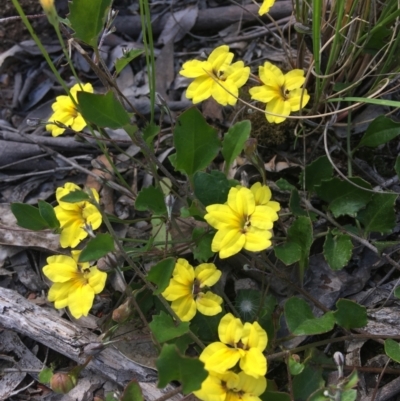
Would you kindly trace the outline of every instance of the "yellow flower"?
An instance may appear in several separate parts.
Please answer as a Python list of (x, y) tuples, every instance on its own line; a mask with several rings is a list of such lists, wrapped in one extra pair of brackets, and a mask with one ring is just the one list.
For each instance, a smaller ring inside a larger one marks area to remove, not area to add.
[[(271, 231), (273, 224), (278, 218), (277, 211), (281, 208), (277, 202), (269, 201), (270, 195), (268, 186), (263, 189), (256, 186), (251, 189), (240, 187), (231, 188), (228, 195), (228, 199), (226, 204), (217, 204), (206, 206), (207, 213), (204, 217), (207, 222), (213, 227), (218, 230), (212, 241), (212, 252), (219, 252), (220, 258), (226, 258), (237, 253), (243, 248), (250, 251), (257, 252), (268, 248), (271, 244), (270, 238), (272, 237)], [(262, 201), (266, 203), (257, 203)]]
[(173, 272), (173, 276), (168, 286), (162, 294), (167, 301), (172, 301), (171, 307), (182, 321), (190, 321), (195, 315), (197, 310), (201, 313), (208, 316), (214, 316), (222, 311), (221, 305), (223, 301), (221, 297), (209, 291), (205, 293), (202, 291), (206, 287), (212, 286), (218, 281), (222, 274), (213, 263), (205, 263), (201, 264), (194, 269), (185, 259), (178, 259)]
[(247, 82), (250, 72), (250, 68), (244, 66), (243, 61), (239, 61), (232, 64), (234, 54), (230, 52), (228, 45), (222, 45), (213, 50), (206, 61), (192, 60), (183, 64), (180, 74), (188, 78), (194, 78), (194, 80), (189, 86), (186, 93), (187, 99), (192, 99), (193, 103), (198, 103), (205, 100), (211, 96), (220, 104), (224, 106), (236, 104), (240, 88)]
[(229, 313), (222, 318), (219, 324), (218, 331), (220, 342), (215, 342), (210, 344), (204, 349), (199, 358), (205, 365), (205, 369), (211, 372), (222, 374), (233, 367), (240, 361), (239, 365), (246, 375), (256, 378), (266, 375), (267, 367), (267, 361), (262, 352), (266, 347), (268, 340), (266, 332), (257, 322), (251, 323), (247, 322), (243, 325), (240, 319), (235, 317)]
[[(78, 111), (74, 103), (70, 97), (65, 95), (57, 96), (55, 104), (53, 102), (52, 108), (54, 112), (50, 117), (46, 126), (46, 130), (51, 132), (53, 137), (56, 137), (64, 133), (65, 129), (58, 126), (53, 122), (58, 122), (74, 130), (79, 132), (87, 125), (81, 114)], [(75, 84), (70, 90), (71, 95), (77, 104), (77, 92), (81, 91), (93, 93), (93, 86), (88, 82), (87, 84)]]
[(263, 15), (269, 12), (269, 9), (274, 5), (275, 1), (276, 0), (264, 0), (258, 12), (260, 14), (258, 15)]
[[(252, 99), (267, 103), (266, 110), (266, 118), (271, 123), (282, 123), (287, 118), (284, 116), (289, 116), (291, 112), (298, 111), (306, 105), (310, 98), (306, 89), (300, 89), (305, 82), (304, 71), (299, 69), (295, 69), (289, 72), (284, 75), (280, 69), (267, 61), (264, 65), (259, 67), (259, 76), (264, 85), (251, 88), (249, 91)], [(282, 115), (282, 117), (269, 114), (270, 113)]]
[(267, 387), (267, 382), (265, 377), (263, 376), (256, 378), (247, 375), (243, 372), (236, 373), (229, 371), (223, 374), (218, 374), (211, 372), (202, 384), (202, 386), (200, 390), (193, 392), (200, 400), (207, 401), (260, 401), (262, 400), (258, 397), (263, 394)]
[[(88, 233), (86, 228), (95, 230), (102, 224), (102, 217), (96, 206), (87, 201), (83, 201), (72, 203), (61, 201), (64, 196), (76, 190), (80, 190), (80, 187), (72, 183), (67, 183), (62, 187), (57, 188), (56, 193), (56, 197), (59, 205), (54, 208), (56, 216), (60, 223), (61, 232), (60, 239), (60, 243), (63, 248), (70, 247), (74, 248), (78, 245), (80, 241), (87, 237)], [(99, 195), (95, 189), (91, 189), (93, 195), (97, 202), (99, 201)]]
[(68, 307), (72, 315), (77, 319), (83, 316), (87, 316), (92, 306), (95, 294), (99, 293), (104, 289), (107, 276), (107, 274), (98, 270), (96, 266), (90, 267), (88, 262), (78, 264), (77, 262), (81, 251), (72, 251), (72, 257), (61, 255), (47, 257), (47, 264), (43, 269), (43, 273), (54, 283), (50, 288), (48, 296), (49, 301), (54, 302), (57, 309)]

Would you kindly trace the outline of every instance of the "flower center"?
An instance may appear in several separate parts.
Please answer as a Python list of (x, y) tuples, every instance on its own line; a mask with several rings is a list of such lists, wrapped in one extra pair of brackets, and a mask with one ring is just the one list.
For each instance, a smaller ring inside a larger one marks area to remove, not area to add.
[(195, 299), (197, 295), (201, 292), (200, 283), (197, 279), (195, 279), (192, 286), (192, 294), (194, 295)]
[(284, 100), (288, 100), (290, 92), (290, 91), (283, 86), (282, 88), (281, 86), (281, 93), (282, 97)]
[(249, 229), (250, 229), (251, 225), (251, 216), (244, 216), (244, 222), (243, 227), (241, 231), (244, 234), (246, 234)]

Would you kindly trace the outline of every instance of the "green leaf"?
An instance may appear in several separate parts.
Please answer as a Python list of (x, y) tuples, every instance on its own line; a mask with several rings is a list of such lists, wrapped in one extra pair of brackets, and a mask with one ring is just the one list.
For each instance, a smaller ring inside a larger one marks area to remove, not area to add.
[(284, 264), (288, 266), (300, 260), (302, 256), (302, 251), (301, 247), (298, 243), (294, 242), (289, 242), (289, 241), (281, 245), (275, 247), (274, 249), (276, 257), (281, 260)]
[(337, 324), (346, 329), (352, 329), (364, 327), (368, 321), (367, 316), (367, 312), (365, 307), (351, 300), (345, 299), (341, 299), (336, 302), (337, 311), (334, 312), (334, 314)]
[(152, 146), (153, 139), (160, 133), (161, 129), (161, 127), (160, 126), (153, 123), (148, 123), (143, 130), (143, 138), (149, 146)]
[(84, 191), (80, 190), (75, 190), (65, 195), (59, 200), (61, 201), (69, 203), (75, 203), (83, 201), (87, 201), (91, 199), (90, 198), (88, 194)]
[(120, 401), (144, 401), (143, 395), (139, 383), (135, 380), (131, 380), (133, 381), (129, 382), (124, 391), (120, 399)]
[(166, 215), (167, 211), (165, 203), (164, 195), (161, 189), (150, 186), (151, 187), (144, 188), (140, 191), (135, 202), (135, 208), (140, 211), (151, 210), (154, 214), (161, 215)]
[(299, 374), (304, 370), (305, 366), (303, 363), (297, 362), (295, 358), (291, 355), (289, 357), (289, 365), (288, 363), (290, 374), (294, 376), (295, 376)]
[(203, 263), (207, 262), (214, 254), (211, 249), (211, 245), (214, 235), (214, 233), (207, 232), (205, 228), (199, 227), (194, 227), (192, 234), (192, 239), (195, 243), (195, 247), (193, 251), (193, 255), (196, 260)]
[[(366, 206), (372, 197), (373, 194), (356, 187), (350, 183), (337, 178), (333, 178), (321, 182), (321, 185), (316, 187), (316, 192), (321, 199), (329, 203), (329, 208), (336, 218), (342, 215), (348, 215), (354, 217), (357, 212)], [(348, 179), (359, 186), (369, 189), (372, 188), (370, 184), (360, 178), (355, 177)]]
[(340, 234), (333, 236), (330, 230), (325, 239), (324, 246), (324, 256), (329, 265), (332, 270), (339, 270), (345, 266), (346, 266), (350, 259), (352, 254), (353, 245), (350, 236), (344, 234)]
[(89, 92), (79, 91), (77, 94), (79, 109), (85, 120), (89, 121), (100, 127), (107, 127), (113, 129), (122, 128), (130, 123), (130, 118), (128, 113), (117, 99), (114, 94), (110, 91), (103, 95), (90, 93)]
[(400, 299), (400, 286), (399, 286), (395, 288), (394, 291), (394, 296), (399, 299)]
[(17, 224), (21, 227), (31, 230), (38, 231), (43, 229), (50, 228), (47, 222), (41, 215), (39, 209), (27, 204), (19, 203), (11, 203), (11, 210), (17, 220)]
[(163, 343), (188, 333), (190, 324), (189, 322), (182, 322), (178, 324), (173, 320), (171, 316), (162, 311), (161, 310), (160, 315), (153, 316), (153, 319), (149, 326), (152, 332), (156, 339), (159, 343)]
[(80, 254), (79, 259), (79, 263), (88, 262), (88, 261), (97, 260), (104, 256), (108, 253), (114, 251), (114, 241), (111, 235), (107, 233), (103, 234), (99, 234), (94, 238), (90, 239), (85, 247)]
[(326, 312), (322, 317), (316, 318), (313, 315), (310, 307), (304, 299), (293, 297), (287, 300), (284, 307), (285, 316), (288, 327), (291, 333), (295, 335), (314, 335), (328, 332), (334, 327), (335, 321), (334, 312)]
[(194, 191), (195, 195), (203, 204), (205, 206), (218, 203), (222, 204), (227, 201), (228, 194), (231, 187), (230, 183), (224, 174), (220, 171), (212, 170), (210, 174), (203, 172), (196, 172), (193, 177)]
[(115, 68), (118, 75), (132, 60), (133, 60), (145, 52), (144, 51), (143, 49), (128, 49), (130, 50), (126, 50), (122, 57), (117, 59), (115, 62)]
[(357, 214), (357, 218), (363, 225), (366, 232), (370, 232), (391, 233), (396, 224), (396, 216), (394, 207), (398, 194), (391, 194), (375, 193), (365, 209), (361, 211)]
[(293, 382), (293, 393), (294, 399), (299, 401), (303, 401), (307, 400), (310, 395), (320, 388), (324, 386), (325, 383), (323, 378), (321, 369), (320, 369), (307, 365), (301, 374), (294, 377)]
[(309, 191), (315, 191), (315, 186), (320, 185), (322, 181), (331, 178), (333, 174), (333, 168), (329, 160), (326, 156), (321, 156), (310, 164), (306, 166), (304, 171), (300, 177), (300, 183), (303, 184), (303, 175), (305, 175), (305, 189)]
[(280, 260), (286, 264), (291, 264), (298, 261), (301, 269), (304, 270), (307, 266), (309, 253), (313, 240), (312, 224), (310, 218), (303, 216), (297, 217), (297, 219), (288, 230), (287, 235), (287, 240), (285, 244), (274, 247), (275, 254)]
[(395, 166), (395, 171), (398, 177), (400, 178), (400, 155), (398, 155), (396, 159)]
[(267, 391), (269, 390), (269, 386), (268, 386), (266, 391), (260, 396), (258, 397), (263, 401), (291, 401), (291, 398), (289, 394), (281, 392), (273, 391)]
[(98, 37), (103, 28), (108, 10), (111, 6), (112, 0), (74, 0), (68, 4), (70, 13), (68, 17), (72, 28), (75, 32), (75, 37), (95, 48), (97, 48)]
[(363, 146), (374, 147), (384, 144), (393, 139), (397, 137), (400, 133), (400, 123), (397, 123), (387, 117), (382, 115), (373, 120), (368, 127), (358, 146), (357, 147)]
[(385, 340), (384, 347), (386, 355), (396, 362), (400, 364), (400, 347), (399, 343), (389, 338)]
[(248, 120), (243, 120), (230, 127), (227, 133), (224, 137), (222, 144), (222, 150), (221, 152), (225, 160), (225, 173), (227, 174), (230, 167), (236, 158), (242, 151), (245, 143), (250, 136), (251, 128), (251, 122)]
[(182, 356), (177, 350), (175, 346), (173, 345), (164, 344), (159, 357), (156, 362), (159, 377), (158, 386), (159, 388), (163, 388), (171, 381), (175, 380), (179, 381), (182, 385), (183, 394), (188, 394), (201, 388), (201, 385), (208, 375), (208, 373), (204, 368), (204, 364), (197, 358), (191, 358)]
[(157, 285), (157, 289), (154, 291), (154, 295), (158, 295), (162, 293), (167, 287), (172, 276), (173, 271), (175, 267), (175, 259), (171, 257), (160, 261), (156, 265), (152, 266), (147, 276), (148, 280)]
[(289, 202), (289, 208), (293, 215), (298, 216), (308, 216), (308, 212), (301, 207), (300, 197), (299, 193), (297, 189), (292, 189), (291, 194)]
[(51, 229), (57, 229), (60, 227), (60, 223), (57, 218), (53, 208), (52, 205), (42, 200), (39, 200), (38, 203), (39, 212), (41, 216), (46, 222)]
[(276, 181), (276, 185), (277, 185), (279, 189), (287, 191), (291, 191), (295, 189), (296, 189), (296, 187), (288, 182), (286, 179), (281, 178)]
[(175, 169), (181, 171), (191, 176), (196, 172), (206, 168), (216, 156), (220, 148), (220, 143), (216, 129), (207, 124), (206, 120), (197, 108), (191, 108), (184, 112), (178, 117), (173, 134), (174, 144), (176, 150)]

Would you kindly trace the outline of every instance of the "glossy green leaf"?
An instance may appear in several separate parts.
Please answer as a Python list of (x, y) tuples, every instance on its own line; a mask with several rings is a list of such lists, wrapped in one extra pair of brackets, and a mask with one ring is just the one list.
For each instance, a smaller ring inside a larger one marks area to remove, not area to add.
[(90, 198), (88, 194), (85, 191), (81, 190), (75, 190), (63, 196), (60, 200), (64, 202), (71, 203), (76, 203), (78, 202), (90, 200)]
[(75, 32), (75, 37), (95, 48), (97, 48), (98, 37), (104, 26), (107, 14), (113, 0), (74, 0), (69, 3), (69, 7), (70, 13), (68, 17), (72, 28)]
[(281, 392), (273, 391), (269, 391), (268, 392), (269, 388), (268, 386), (267, 389), (259, 398), (263, 401), (291, 401), (291, 398), (289, 394)]
[(174, 345), (164, 344), (159, 357), (156, 362), (159, 377), (158, 386), (159, 388), (163, 388), (171, 381), (176, 380), (180, 382), (182, 386), (183, 394), (187, 394), (200, 389), (202, 383), (208, 375), (208, 373), (204, 368), (204, 364), (197, 358), (191, 358), (183, 356), (180, 354)]
[(140, 191), (135, 202), (135, 208), (140, 211), (151, 210), (154, 214), (159, 215), (163, 215), (167, 214), (167, 212), (164, 195), (161, 189), (150, 186), (151, 187), (144, 188)]
[(133, 60), (145, 52), (144, 51), (143, 49), (129, 49), (124, 52), (124, 53), (122, 57), (117, 59), (115, 62), (115, 68), (118, 75), (132, 60)]
[(165, 313), (166, 312), (161, 311), (159, 315), (153, 316), (153, 319), (149, 326), (152, 332), (156, 339), (159, 343), (163, 343), (188, 333), (190, 324), (189, 322), (182, 322), (178, 324), (173, 319), (170, 315)]
[(334, 327), (335, 319), (333, 312), (327, 312), (321, 317), (315, 319), (310, 307), (304, 299), (293, 297), (287, 300), (284, 307), (285, 317), (290, 332), (296, 335), (314, 335), (328, 332)]
[(178, 170), (191, 176), (198, 171), (205, 169), (217, 155), (220, 148), (220, 141), (218, 138), (217, 130), (208, 124), (200, 111), (196, 108), (190, 108), (184, 112), (178, 117), (173, 134), (174, 145), (176, 150), (175, 167)]
[(135, 380), (131, 380), (133, 381), (129, 382), (120, 398), (120, 401), (144, 401), (144, 398), (139, 383)]
[(51, 204), (48, 203), (42, 200), (39, 200), (38, 203), (39, 212), (41, 216), (46, 222), (51, 229), (57, 229), (60, 227), (60, 223), (57, 218), (54, 209)]
[(244, 120), (237, 123), (230, 127), (228, 131), (224, 137), (222, 144), (222, 150), (221, 152), (224, 158), (225, 162), (225, 173), (227, 174), (230, 167), (236, 158), (242, 151), (245, 143), (250, 136), (251, 128), (251, 122), (248, 120)]
[[(335, 177), (329, 180), (322, 181), (320, 185), (316, 187), (316, 192), (320, 198), (329, 203), (329, 208), (336, 218), (342, 215), (348, 215), (354, 217), (357, 212), (366, 206), (372, 197), (373, 193), (362, 190), (348, 182)], [(349, 180), (358, 185), (365, 188), (370, 189), (371, 185), (360, 178), (350, 178)]]
[(298, 261), (301, 269), (304, 269), (308, 264), (309, 251), (313, 241), (313, 235), (312, 224), (310, 218), (303, 216), (297, 217), (297, 219), (287, 231), (287, 240), (285, 244), (277, 246), (274, 249), (276, 256), (286, 264), (290, 264)]
[(332, 235), (331, 230), (327, 235), (325, 239), (323, 250), (324, 250), (324, 256), (329, 265), (332, 270), (339, 270), (346, 266), (350, 259), (352, 254), (353, 245), (350, 236), (344, 234)]
[(333, 168), (329, 160), (326, 156), (321, 156), (307, 166), (306, 166), (304, 171), (300, 177), (300, 184), (303, 185), (303, 176), (305, 176), (304, 182), (305, 184), (305, 189), (309, 191), (315, 191), (315, 186), (320, 185), (322, 181), (331, 178), (333, 174)]
[(91, 238), (85, 247), (80, 254), (79, 259), (79, 263), (97, 260), (104, 256), (108, 253), (114, 251), (114, 241), (111, 235), (107, 233), (103, 234), (97, 234), (95, 238)]
[(324, 386), (325, 383), (323, 378), (321, 369), (307, 365), (301, 374), (295, 376), (292, 382), (294, 399), (298, 401), (306, 401), (310, 395), (320, 388)]
[(194, 189), (195, 196), (206, 206), (213, 204), (219, 203), (224, 204), (227, 200), (228, 194), (231, 187), (230, 183), (224, 174), (220, 171), (212, 170), (210, 174), (203, 172), (196, 172), (193, 177)]
[(382, 115), (373, 120), (368, 127), (358, 146), (358, 147), (362, 146), (375, 147), (384, 144), (400, 135), (400, 123), (396, 123), (391, 119), (387, 117)]
[(357, 215), (357, 219), (362, 223), (366, 232), (391, 233), (396, 224), (396, 216), (394, 207), (398, 194), (391, 194), (375, 193), (365, 209), (360, 211)]
[(215, 233), (207, 232), (205, 228), (199, 227), (195, 227), (192, 233), (192, 239), (195, 244), (193, 251), (193, 255), (196, 260), (203, 263), (207, 262), (214, 254), (211, 249), (211, 244)]
[(121, 104), (116, 98), (112, 91), (108, 91), (105, 95), (80, 91), (77, 94), (79, 109), (86, 121), (89, 121), (99, 127), (105, 127), (115, 129), (122, 128), (130, 123), (130, 116)]
[(167, 287), (172, 276), (173, 271), (175, 267), (175, 259), (171, 257), (162, 260), (155, 265), (151, 267), (151, 268), (146, 278), (151, 282), (157, 285), (157, 289), (154, 291), (154, 295), (158, 295), (162, 293)]
[(367, 316), (367, 312), (365, 307), (351, 300), (345, 299), (339, 299), (336, 304), (337, 309), (334, 313), (337, 324), (346, 329), (354, 329), (364, 327), (368, 321)]
[(389, 338), (385, 340), (384, 347), (386, 355), (391, 358), (394, 362), (400, 363), (400, 344), (392, 339)]
[(291, 194), (289, 202), (289, 208), (293, 215), (298, 216), (308, 216), (308, 215), (307, 211), (302, 208), (301, 205), (301, 201), (299, 193), (297, 189), (292, 189)]
[(45, 219), (40, 215), (39, 209), (31, 205), (20, 203), (11, 203), (11, 210), (15, 217), (19, 226), (31, 230), (38, 231), (44, 229), (49, 228), (49, 226)]

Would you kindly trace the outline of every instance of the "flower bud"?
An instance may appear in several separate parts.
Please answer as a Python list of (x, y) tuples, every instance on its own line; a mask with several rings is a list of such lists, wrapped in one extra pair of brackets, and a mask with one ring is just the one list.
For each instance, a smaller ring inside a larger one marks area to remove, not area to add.
[(112, 320), (118, 323), (122, 323), (132, 314), (132, 310), (131, 301), (128, 297), (128, 299), (116, 309), (113, 311), (112, 316)]
[(54, 0), (39, 0), (42, 7), (46, 13), (51, 11), (54, 7)]
[(75, 387), (75, 385), (72, 379), (68, 374), (64, 373), (55, 373), (50, 380), (50, 386), (52, 390), (56, 393), (63, 394), (67, 394), (71, 389)]

